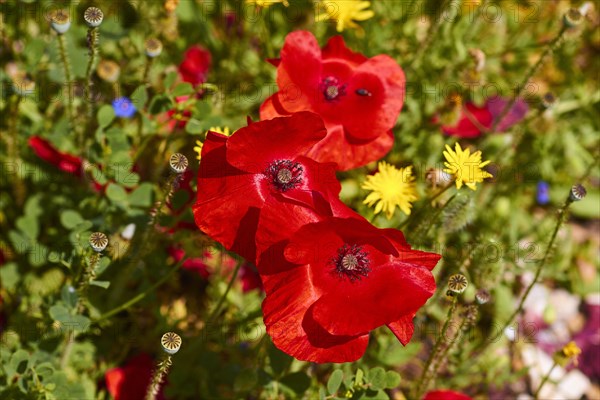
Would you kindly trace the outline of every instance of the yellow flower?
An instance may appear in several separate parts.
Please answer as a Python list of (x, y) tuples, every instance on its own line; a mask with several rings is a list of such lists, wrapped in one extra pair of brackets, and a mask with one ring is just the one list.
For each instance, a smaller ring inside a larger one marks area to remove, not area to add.
[(246, 0), (247, 3), (251, 4), (255, 4), (260, 7), (266, 8), (273, 4), (278, 3), (283, 3), (285, 7), (289, 6), (289, 4), (287, 0)]
[(410, 215), (411, 211), (412, 202), (416, 201), (418, 197), (416, 192), (415, 179), (412, 173), (412, 166), (398, 169), (391, 165), (381, 161), (378, 165), (379, 171), (375, 174), (367, 177), (361, 188), (373, 191), (366, 198), (363, 203), (371, 207), (375, 205), (374, 213), (377, 214), (383, 210), (386, 214), (387, 219), (391, 219), (395, 211), (397, 205), (406, 215)]
[(314, 21), (333, 20), (337, 21), (336, 30), (341, 33), (345, 28), (360, 28), (354, 21), (363, 21), (372, 18), (375, 13), (371, 10), (365, 10), (372, 4), (368, 1), (358, 0), (321, 0), (318, 10), (323, 10), (324, 12), (316, 16)]
[(558, 364), (564, 367), (565, 366), (572, 362), (576, 365), (578, 364), (578, 357), (582, 351), (573, 340), (565, 345), (562, 349), (555, 352), (553, 359)]
[(484, 179), (492, 177), (492, 175), (481, 169), (490, 163), (489, 160), (482, 163), (482, 156), (481, 151), (476, 151), (472, 155), (469, 148), (462, 150), (460, 144), (456, 142), (454, 151), (446, 144), (446, 149), (443, 153), (446, 159), (444, 172), (453, 175), (458, 189), (462, 187), (463, 183), (472, 190), (476, 190), (476, 184), (483, 182)]
[(199, 140), (196, 141), (196, 145), (193, 149), (197, 154), (197, 159), (200, 160), (201, 160), (201, 154), (203, 146), (203, 142), (202, 142)]
[[(219, 127), (213, 127), (209, 128), (209, 132), (210, 131), (222, 134), (229, 137), (233, 134), (228, 127), (221, 128)], [(196, 145), (193, 149), (197, 154), (197, 159), (199, 160), (201, 159), (201, 155), (203, 144), (200, 140), (196, 140)]]
[(232, 133), (231, 133), (229, 128), (227, 127), (222, 128), (220, 127), (210, 127), (209, 130), (210, 131), (214, 132), (219, 133), (226, 136), (231, 136)]

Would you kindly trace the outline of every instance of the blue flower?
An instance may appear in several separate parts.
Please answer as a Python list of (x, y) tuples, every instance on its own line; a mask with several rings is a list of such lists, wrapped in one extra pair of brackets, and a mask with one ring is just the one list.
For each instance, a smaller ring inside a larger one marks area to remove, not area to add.
[(548, 183), (544, 181), (539, 181), (537, 185), (537, 190), (536, 197), (538, 204), (543, 205), (549, 204), (550, 200), (549, 191), (549, 187), (550, 187)]
[(130, 118), (134, 115), (136, 111), (135, 107), (129, 98), (125, 97), (116, 98), (112, 103), (115, 115), (122, 118)]

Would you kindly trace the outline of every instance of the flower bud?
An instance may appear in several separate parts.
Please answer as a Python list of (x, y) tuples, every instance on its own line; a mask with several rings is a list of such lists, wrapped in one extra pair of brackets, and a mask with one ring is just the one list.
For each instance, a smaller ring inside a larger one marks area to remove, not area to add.
[(491, 297), (490, 293), (486, 290), (485, 289), (481, 289), (479, 290), (478, 290), (475, 296), (477, 303), (482, 305), (487, 303), (490, 301)]

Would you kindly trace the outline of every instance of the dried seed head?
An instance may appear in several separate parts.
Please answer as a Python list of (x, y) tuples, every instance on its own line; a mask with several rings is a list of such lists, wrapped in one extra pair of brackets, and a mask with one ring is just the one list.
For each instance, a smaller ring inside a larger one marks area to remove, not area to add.
[(175, 153), (170, 157), (169, 162), (169, 163), (171, 170), (175, 173), (180, 174), (186, 171), (186, 170), (188, 166), (188, 160), (183, 154), (179, 153)]
[(108, 243), (109, 242), (107, 237), (104, 233), (100, 232), (95, 232), (90, 235), (89, 242), (90, 245), (95, 252), (101, 252), (107, 247)]
[(90, 7), (85, 10), (84, 15), (84, 20), (85, 20), (89, 27), (97, 27), (102, 23), (104, 16), (103, 12), (98, 8), (96, 7)]
[(173, 332), (166, 332), (161, 338), (161, 344), (165, 352), (172, 355), (178, 352), (182, 344), (182, 340), (180, 336)]
[(461, 274), (455, 274), (451, 276), (450, 277), (448, 281), (448, 289), (453, 292), (456, 293), (463, 293), (466, 289), (468, 285), (468, 282), (465, 276)]
[(479, 289), (481, 290), (478, 290), (475, 296), (476, 300), (478, 304), (485, 304), (489, 302), (491, 298), (491, 296), (489, 292), (488, 291), (484, 289)]
[(109, 60), (102, 60), (98, 63), (97, 70), (97, 74), (101, 79), (110, 83), (114, 83), (119, 80), (120, 74), (120, 66), (116, 62)]
[(573, 28), (580, 25), (583, 21), (584, 17), (583, 15), (578, 9), (574, 8), (570, 8), (564, 15), (563, 20), (564, 24), (569, 28)]
[(71, 25), (70, 17), (66, 10), (58, 9), (60, 10), (56, 10), (50, 14), (50, 22), (52, 29), (56, 31), (59, 34), (63, 34), (68, 31)]
[(583, 199), (586, 196), (587, 192), (584, 186), (580, 184), (576, 184), (572, 186), (570, 194), (570, 200), (573, 201), (579, 201)]
[(158, 57), (161, 53), (163, 49), (163, 46), (161, 41), (155, 38), (151, 38), (145, 41), (145, 51), (147, 56), (151, 58), (153, 58)]

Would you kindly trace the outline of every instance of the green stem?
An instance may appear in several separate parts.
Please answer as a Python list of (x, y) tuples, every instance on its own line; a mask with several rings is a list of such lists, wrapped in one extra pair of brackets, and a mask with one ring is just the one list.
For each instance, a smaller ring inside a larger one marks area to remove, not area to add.
[(152, 378), (151, 383), (148, 388), (146, 393), (145, 400), (155, 400), (158, 393), (160, 389), (160, 385), (164, 378), (168, 373), (169, 369), (172, 364), (172, 359), (170, 355), (168, 355), (158, 364), (158, 368), (154, 372)]
[(432, 364), (437, 358), (438, 353), (442, 345), (446, 340), (446, 334), (449, 327), (449, 324), (452, 319), (458, 303), (458, 298), (455, 294), (450, 308), (447, 314), (446, 320), (442, 329), (441, 335), (436, 342), (425, 365), (415, 390), (415, 399), (420, 399), (429, 385), (430, 377), (431, 375), (430, 370), (433, 366)]
[(415, 216), (420, 214), (430, 203), (439, 197), (454, 185), (454, 181), (451, 181), (444, 187), (439, 191), (429, 197), (423, 201), (422, 205), (418, 209), (414, 210), (408, 218), (402, 223), (401, 223), (397, 229), (401, 229), (405, 227), (413, 220)]
[(426, 39), (424, 43), (420, 45), (414, 58), (409, 67), (411, 69), (416, 69), (420, 64), (422, 58), (439, 34), (441, 26), (442, 26), (444, 19), (442, 16), (446, 9), (448, 3), (451, 2), (444, 1), (440, 7), (440, 14), (435, 20), (434, 24), (430, 28)]
[(149, 84), (148, 79), (150, 70), (153, 63), (153, 58), (149, 57), (146, 57), (146, 61), (145, 65), (142, 79), (142, 83), (145, 85), (147, 85)]
[(525, 291), (517, 307), (500, 330), (498, 331), (498, 335), (493, 339), (496, 339), (501, 336), (508, 326), (510, 326), (513, 321), (523, 310), (524, 304), (534, 286), (538, 281), (542, 271), (544, 268), (547, 262), (559, 230), (565, 218), (566, 212), (572, 201), (569, 197), (559, 211), (556, 224), (550, 240), (548, 244), (543, 257), (537, 268), (533, 279)]
[(69, 123), (71, 131), (75, 125), (73, 119), (74, 114), (73, 105), (73, 85), (71, 73), (71, 68), (68, 56), (66, 49), (66, 40), (63, 34), (58, 34), (59, 49), (64, 69), (65, 77), (68, 93), (68, 101), (66, 109)]
[(520, 83), (517, 92), (505, 106), (499, 116), (494, 121), (490, 131), (491, 133), (495, 132), (500, 124), (508, 114), (516, 102), (521, 96), (525, 90), (528, 82), (539, 70), (549, 58), (562, 44), (564, 35), (568, 28), (563, 24), (563, 25), (557, 36), (550, 42), (541, 56), (535, 65), (533, 65)]
[(235, 281), (238, 274), (240, 268), (243, 262), (242, 261), (238, 261), (230, 279), (227, 287), (216, 306), (209, 316), (206, 321), (206, 326), (209, 326), (217, 316), (220, 311), (220, 309), (225, 301), (227, 296), (231, 289)]
[(548, 372), (544, 377), (541, 382), (534, 394), (534, 398), (537, 400), (541, 391), (541, 390), (546, 383), (549, 379), (552, 372), (557, 365), (557, 364), (558, 363), (554, 362), (551, 368)]
[(111, 317), (116, 314), (127, 309), (138, 302), (142, 300), (150, 293), (160, 286), (170, 278), (181, 266), (186, 259), (187, 258), (182, 258), (169, 272), (158, 281), (149, 288), (143, 292), (132, 298), (126, 302), (115, 308), (103, 314), (92, 322), (96, 323), (104, 320)]
[(93, 125), (94, 110), (93, 103), (93, 97), (91, 92), (92, 80), (92, 76), (98, 53), (99, 32), (97, 27), (91, 27), (88, 31), (87, 37), (89, 52), (89, 58), (86, 71), (85, 84), (85, 91), (84, 95), (86, 96), (85, 102), (86, 106), (87, 124), (83, 124), (85, 131), (81, 132), (80, 139), (81, 152), (83, 152), (85, 147), (85, 137), (86, 133), (91, 135), (90, 131)]

